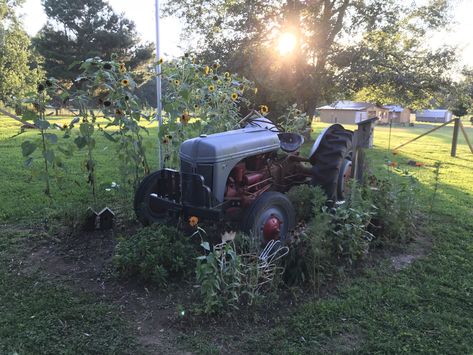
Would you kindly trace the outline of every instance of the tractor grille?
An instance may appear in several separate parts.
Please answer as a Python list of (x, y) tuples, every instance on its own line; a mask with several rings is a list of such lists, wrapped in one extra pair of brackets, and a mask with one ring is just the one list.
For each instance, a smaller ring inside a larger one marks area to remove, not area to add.
[(196, 173), (202, 175), (204, 178), (204, 184), (210, 188), (212, 189), (213, 187), (213, 166), (211, 165), (202, 165), (202, 164), (197, 166), (197, 168)]
[(181, 159), (181, 172), (186, 173), (195, 173), (203, 176), (204, 178), (204, 184), (210, 188), (212, 189), (213, 187), (213, 165), (199, 164), (195, 169), (190, 162)]

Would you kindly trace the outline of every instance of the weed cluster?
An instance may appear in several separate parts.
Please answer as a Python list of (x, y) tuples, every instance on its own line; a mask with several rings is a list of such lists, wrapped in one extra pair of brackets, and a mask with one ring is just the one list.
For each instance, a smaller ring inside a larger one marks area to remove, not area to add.
[[(290, 194), (301, 219), (305, 219), (307, 223), (305, 228), (295, 237), (291, 247), (290, 257), (286, 261), (286, 281), (292, 284), (297, 283), (308, 283), (314, 291), (318, 290), (322, 282), (333, 277), (363, 260), (374, 247), (381, 247), (408, 242), (411, 238), (416, 225), (415, 221), (418, 207), (415, 196), (416, 188), (415, 180), (410, 176), (401, 181), (391, 179), (375, 180), (374, 186), (364, 186), (353, 183), (349, 198), (341, 205), (329, 207), (321, 196), (321, 192), (317, 188), (307, 187), (299, 187)], [(310, 218), (304, 213), (312, 206)], [(317, 199), (311, 200), (315, 195)]]
[(144, 281), (149, 281), (161, 286), (165, 286), (171, 281), (180, 280), (192, 274), (197, 254), (196, 250), (193, 246), (176, 228), (165, 226), (150, 226), (142, 229), (132, 236), (126, 237), (121, 237), (117, 245), (113, 261), (117, 269), (123, 277), (137, 277)]

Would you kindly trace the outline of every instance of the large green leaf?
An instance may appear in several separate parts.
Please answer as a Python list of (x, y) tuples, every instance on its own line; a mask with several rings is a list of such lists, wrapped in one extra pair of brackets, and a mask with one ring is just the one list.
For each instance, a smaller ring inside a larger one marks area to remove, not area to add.
[(90, 136), (92, 135), (94, 131), (94, 127), (92, 124), (88, 123), (81, 123), (80, 126), (80, 131), (82, 135), (86, 136)]
[(52, 164), (54, 162), (55, 156), (54, 151), (50, 150), (47, 150), (43, 152), (43, 156), (48, 162)]
[(50, 123), (46, 120), (40, 119), (35, 119), (34, 121), (35, 127), (36, 125), (39, 129), (44, 130), (48, 129), (50, 127)]
[(37, 149), (37, 145), (36, 144), (32, 142), (27, 140), (28, 141), (24, 141), (21, 145), (22, 151), (23, 156), (26, 157), (30, 155)]
[(46, 139), (50, 141), (50, 143), (55, 144), (57, 143), (58, 139), (57, 135), (55, 134), (49, 133), (45, 133), (44, 136)]
[(83, 137), (77, 137), (74, 141), (76, 145), (79, 149), (81, 149), (86, 146), (87, 142), (85, 138)]

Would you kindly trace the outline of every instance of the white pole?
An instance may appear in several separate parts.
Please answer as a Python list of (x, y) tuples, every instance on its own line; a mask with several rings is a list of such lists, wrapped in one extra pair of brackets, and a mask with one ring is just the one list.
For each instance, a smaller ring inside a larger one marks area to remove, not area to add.
[[(162, 102), (161, 79), (161, 65), (159, 61), (161, 57), (160, 52), (160, 43), (159, 20), (159, 0), (155, 0), (155, 9), (156, 31), (156, 75), (157, 73), (156, 80), (157, 104), (157, 117), (159, 126), (158, 129), (158, 136), (162, 126)], [(162, 147), (161, 139), (158, 138), (159, 162), (159, 167), (162, 168), (164, 167)]]

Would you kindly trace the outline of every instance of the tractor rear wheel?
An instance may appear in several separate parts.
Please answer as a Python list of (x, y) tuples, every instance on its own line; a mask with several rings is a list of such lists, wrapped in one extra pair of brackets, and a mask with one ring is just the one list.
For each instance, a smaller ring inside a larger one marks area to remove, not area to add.
[(163, 222), (168, 216), (167, 210), (158, 207), (154, 205), (150, 195), (158, 191), (157, 188), (158, 178), (162, 172), (156, 171), (145, 177), (138, 187), (135, 194), (134, 201), (134, 207), (135, 213), (139, 221), (144, 225), (150, 225), (154, 223)]
[(256, 239), (261, 245), (265, 245), (272, 240), (279, 240), (283, 243), (288, 243), (290, 232), (295, 227), (295, 213), (293, 205), (286, 195), (278, 192), (270, 191), (272, 192), (265, 192), (258, 197), (249, 207), (242, 221), (242, 230)]
[(352, 174), (352, 146), (353, 132), (344, 129), (340, 127), (327, 132), (320, 143), (317, 151), (312, 169), (313, 184), (321, 186), (327, 194), (328, 199), (335, 202), (345, 200), (348, 190), (348, 183)]

